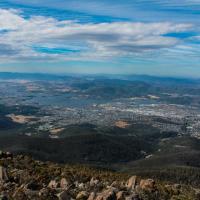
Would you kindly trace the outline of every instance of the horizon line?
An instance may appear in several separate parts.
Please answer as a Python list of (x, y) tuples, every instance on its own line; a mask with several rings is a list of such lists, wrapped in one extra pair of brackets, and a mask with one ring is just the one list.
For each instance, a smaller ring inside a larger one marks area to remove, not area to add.
[(135, 76), (140, 77), (138, 76), (147, 77), (159, 78), (163, 78), (168, 79), (166, 78), (173, 79), (181, 79), (196, 80), (200, 80), (200, 77), (182, 76), (178, 76), (160, 75), (142, 74), (124, 74), (126, 73), (119, 74), (101, 73), (68, 73), (64, 73), (46, 72), (21, 72), (15, 71), (11, 72), (7, 71), (0, 71), (0, 74), (15, 74), (34, 75), (47, 75), (60, 77), (71, 76), (116, 76), (122, 76), (126, 77)]

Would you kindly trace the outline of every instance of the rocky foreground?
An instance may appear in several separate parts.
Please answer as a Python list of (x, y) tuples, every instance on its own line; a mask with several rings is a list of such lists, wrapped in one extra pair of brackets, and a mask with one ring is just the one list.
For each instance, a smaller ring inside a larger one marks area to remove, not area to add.
[(84, 166), (61, 165), (33, 160), (31, 157), (22, 155), (14, 156), (10, 153), (0, 152), (0, 200), (66, 200), (70, 200), (74, 199), (79, 200), (152, 200), (156, 199), (161, 200), (169, 199), (174, 200), (196, 200), (200, 199), (199, 190), (190, 187), (177, 184), (162, 183), (155, 181), (152, 179), (142, 179), (136, 176), (130, 176), (126, 174), (115, 173), (99, 169), (94, 169)]

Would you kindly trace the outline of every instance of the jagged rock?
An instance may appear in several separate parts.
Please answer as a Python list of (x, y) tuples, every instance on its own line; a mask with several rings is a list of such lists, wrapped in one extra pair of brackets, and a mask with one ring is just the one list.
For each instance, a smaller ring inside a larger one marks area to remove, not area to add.
[(69, 185), (68, 181), (64, 178), (62, 178), (60, 182), (60, 186), (62, 189), (66, 189)]
[(110, 189), (103, 191), (103, 192), (98, 194), (96, 198), (96, 200), (116, 200), (116, 194), (114, 189)]
[(140, 188), (143, 190), (147, 190), (151, 191), (155, 190), (155, 181), (152, 179), (142, 179), (140, 182)]
[(58, 199), (61, 200), (71, 200), (71, 196), (69, 195), (68, 190), (65, 190), (61, 192), (62, 193), (57, 194)]
[(92, 192), (89, 196), (87, 200), (94, 200), (96, 196), (96, 193), (94, 192)]
[(137, 182), (137, 176), (133, 176), (130, 178), (129, 179), (126, 183), (126, 186), (128, 190), (134, 190), (136, 186)]
[(54, 181), (56, 180), (51, 180), (49, 184), (48, 183), (48, 187), (52, 189), (56, 189), (58, 186), (58, 182)]
[(117, 181), (113, 181), (115, 182), (111, 182), (113, 183), (109, 186), (114, 187), (118, 187), (118, 185), (119, 185)]
[(79, 183), (77, 187), (81, 190), (83, 190), (85, 187), (84, 183), (80, 183), (80, 185)]
[(0, 183), (3, 183), (9, 180), (6, 168), (5, 168), (1, 166), (0, 167)]
[(118, 193), (117, 191), (116, 198), (118, 200), (124, 200), (125, 198), (125, 192), (123, 191), (119, 191)]
[(80, 191), (76, 197), (77, 200), (87, 200), (89, 196), (88, 192), (84, 191), (81, 191), (81, 193)]
[(107, 186), (106, 189), (111, 190), (112, 190), (116, 193), (119, 191), (117, 187)]
[(96, 179), (92, 177), (90, 181), (90, 186), (93, 187), (99, 183), (99, 180)]

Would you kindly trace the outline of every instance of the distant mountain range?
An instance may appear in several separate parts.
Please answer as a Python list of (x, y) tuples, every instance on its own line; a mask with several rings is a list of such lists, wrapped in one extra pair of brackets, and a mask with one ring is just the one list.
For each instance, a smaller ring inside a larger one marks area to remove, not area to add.
[(24, 79), (43, 80), (56, 80), (61, 79), (76, 78), (87, 78), (91, 79), (93, 78), (98, 80), (99, 79), (116, 79), (134, 81), (140, 81), (151, 82), (155, 82), (160, 83), (158, 82), (163, 82), (167, 83), (167, 82), (180, 84), (185, 83), (200, 83), (200, 79), (189, 78), (173, 77), (167, 77), (144, 75), (121, 75), (115, 74), (117, 75), (99, 74), (94, 75), (80, 74), (68, 74), (62, 75), (64, 74), (59, 74), (31, 73), (27, 73), (9, 72), (0, 72), (0, 79)]

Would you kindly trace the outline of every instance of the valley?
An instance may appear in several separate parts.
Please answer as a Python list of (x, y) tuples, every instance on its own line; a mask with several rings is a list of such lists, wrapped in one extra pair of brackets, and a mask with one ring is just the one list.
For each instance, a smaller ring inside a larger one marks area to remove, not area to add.
[[(18, 74), (6, 74), (6, 76), (1, 74), (1, 89), (0, 110), (1, 114), (0, 125), (0, 149), (18, 154), (30, 155), (39, 160), (74, 164), (79, 163), (106, 168), (123, 172), (136, 172), (140, 175), (148, 172), (154, 177), (162, 178), (166, 172), (160, 168), (168, 170), (176, 168), (176, 174), (181, 173), (183, 166), (187, 173), (194, 169), (198, 175), (200, 164), (200, 139), (200, 106), (199, 97), (200, 85), (198, 80), (185, 80), (185, 84), (180, 83), (182, 80), (160, 78), (154, 77), (149, 78), (140, 76), (117, 78), (97, 77), (83, 76), (79, 77), (67, 76), (49, 76), (35, 75), (29, 76)], [(189, 181), (184, 180), (185, 184), (189, 183)], [(160, 171), (160, 175), (156, 174)], [(178, 181), (178, 175), (176, 181)]]

